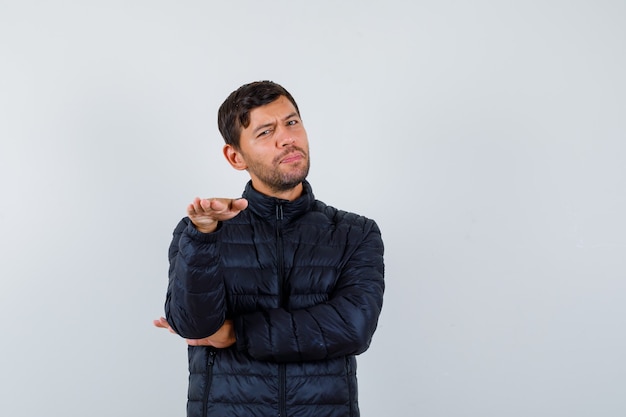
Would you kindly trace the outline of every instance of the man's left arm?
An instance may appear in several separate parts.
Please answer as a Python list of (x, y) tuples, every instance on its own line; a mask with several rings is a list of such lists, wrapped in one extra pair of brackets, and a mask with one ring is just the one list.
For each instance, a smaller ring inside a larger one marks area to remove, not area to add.
[(235, 319), (236, 345), (239, 350), (245, 350), (256, 359), (280, 362), (309, 361), (362, 353), (368, 348), (377, 324), (382, 307), (384, 286), (383, 244), (378, 226), (372, 221), (369, 229), (357, 249), (353, 252), (343, 270), (335, 288), (327, 302), (303, 309), (290, 311), (280, 308), (248, 314)]

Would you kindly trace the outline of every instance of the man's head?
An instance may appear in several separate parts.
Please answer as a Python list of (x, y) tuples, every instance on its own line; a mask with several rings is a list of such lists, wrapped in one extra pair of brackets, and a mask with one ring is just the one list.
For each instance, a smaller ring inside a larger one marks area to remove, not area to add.
[(230, 94), (220, 107), (218, 111), (218, 128), (226, 144), (230, 145), (238, 149), (240, 145), (240, 137), (241, 131), (249, 126), (250, 120), (250, 112), (256, 108), (270, 103), (276, 100), (281, 96), (286, 97), (293, 105), (299, 117), (299, 110), (295, 100), (287, 90), (280, 85), (271, 81), (257, 81), (242, 86)]
[(292, 96), (280, 85), (267, 81), (263, 81), (244, 85), (230, 95), (222, 105), (218, 113), (219, 127), (226, 143), (223, 149), (224, 155), (234, 169), (248, 171), (254, 188), (263, 194), (289, 200), (297, 198), (302, 193), (302, 182), (308, 174), (310, 164), (308, 138), (300, 117), (298, 108)]

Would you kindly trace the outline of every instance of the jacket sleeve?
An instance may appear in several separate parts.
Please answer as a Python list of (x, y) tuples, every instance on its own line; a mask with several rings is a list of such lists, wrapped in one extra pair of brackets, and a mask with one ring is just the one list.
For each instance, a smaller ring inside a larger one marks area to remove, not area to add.
[(165, 304), (166, 319), (173, 329), (182, 337), (192, 339), (199, 339), (212, 335), (224, 324), (226, 310), (224, 285), (219, 268), (219, 230), (210, 234), (203, 234), (197, 231), (189, 219), (184, 217), (174, 231), (173, 238), (169, 250), (169, 280)]
[(335, 288), (327, 302), (303, 309), (290, 311), (280, 308), (248, 314), (236, 318), (235, 325), (238, 349), (247, 351), (255, 359), (279, 362), (310, 361), (363, 353), (368, 348), (377, 325), (383, 302), (384, 280), (383, 245), (380, 232), (376, 224), (370, 220), (370, 228), (353, 251), (341, 272)]

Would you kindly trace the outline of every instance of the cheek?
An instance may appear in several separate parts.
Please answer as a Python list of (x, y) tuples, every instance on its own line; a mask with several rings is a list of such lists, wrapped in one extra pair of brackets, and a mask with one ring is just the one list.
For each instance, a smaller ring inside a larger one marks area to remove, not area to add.
[(308, 138), (306, 132), (307, 131), (302, 130), (302, 132), (297, 135), (298, 139), (298, 141), (301, 145), (302, 146), (308, 148)]

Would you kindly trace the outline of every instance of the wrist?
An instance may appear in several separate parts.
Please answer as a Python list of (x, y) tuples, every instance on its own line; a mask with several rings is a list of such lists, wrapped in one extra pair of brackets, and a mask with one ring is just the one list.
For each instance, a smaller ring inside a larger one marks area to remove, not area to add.
[(206, 234), (214, 232), (217, 229), (218, 225), (218, 221), (214, 221), (216, 222), (211, 223), (207, 225), (207, 224), (198, 225), (198, 224), (192, 222), (197, 230), (201, 233), (205, 233)]

